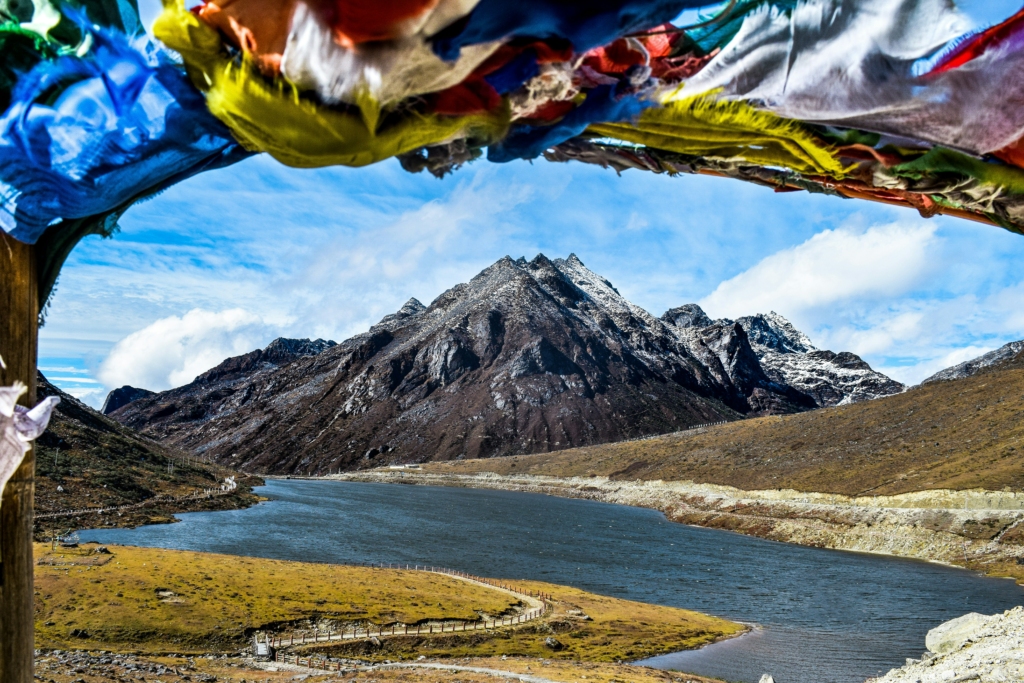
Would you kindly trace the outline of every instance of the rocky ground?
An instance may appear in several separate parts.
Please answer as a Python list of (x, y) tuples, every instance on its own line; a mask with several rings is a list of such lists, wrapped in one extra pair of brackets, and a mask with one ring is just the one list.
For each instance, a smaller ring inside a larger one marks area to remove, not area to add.
[(345, 661), (342, 671), (325, 674), (304, 668), (272, 662), (258, 662), (246, 657), (224, 656), (186, 657), (173, 654), (163, 657), (143, 657), (99, 651), (37, 651), (35, 679), (47, 683), (134, 683), (139, 680), (166, 683), (276, 683), (285, 681), (367, 683), (493, 683), (497, 681), (521, 681), (525, 683), (568, 683), (573, 680), (593, 683), (722, 683), (706, 678), (627, 665), (568, 662), (526, 658), (461, 658), (436, 662), (424, 661), (411, 664), (387, 664), (372, 666), (353, 660)]
[(349, 480), (501, 489), (541, 493), (657, 509), (676, 522), (740, 532), (768, 539), (818, 547), (878, 553), (947, 563), (1024, 581), (1024, 493), (936, 490), (890, 496), (854, 497), (783, 490), (746, 491), (732, 487), (688, 482), (623, 481), (600, 477), (556, 477), (486, 473), (466, 475), (398, 470), (378, 470), (334, 476)]
[(928, 652), (919, 660), (908, 660), (906, 666), (891, 671), (883, 677), (873, 679), (871, 683), (954, 683), (970, 681), (980, 683), (1018, 683), (1024, 680), (1024, 608), (1019, 607), (1004, 613), (990, 616), (969, 614), (943, 624), (929, 632), (926, 641)]

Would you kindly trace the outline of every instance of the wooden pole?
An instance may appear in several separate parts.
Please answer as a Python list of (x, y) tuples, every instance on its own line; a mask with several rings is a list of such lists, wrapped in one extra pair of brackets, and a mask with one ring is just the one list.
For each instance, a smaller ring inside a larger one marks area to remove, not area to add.
[[(33, 560), (32, 537), (34, 482), (34, 451), (30, 451), (5, 488), (0, 503), (0, 683), (33, 683), (34, 614), (33, 597)], [(29, 387), (28, 394), (21, 401), (27, 406), (34, 405), (36, 398), (36, 378), (38, 311), (37, 273), (34, 248), (16, 241), (0, 230), (0, 352), (7, 369), (0, 369), (0, 385), (8, 386), (18, 379)]]

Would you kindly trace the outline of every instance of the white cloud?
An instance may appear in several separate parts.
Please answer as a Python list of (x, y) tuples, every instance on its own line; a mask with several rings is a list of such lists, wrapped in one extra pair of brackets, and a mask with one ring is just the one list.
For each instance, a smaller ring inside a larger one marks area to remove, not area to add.
[(273, 333), (260, 317), (245, 310), (239, 308), (215, 312), (195, 308), (181, 316), (166, 317), (130, 334), (115, 345), (100, 367), (97, 377), (109, 388), (129, 385), (159, 391), (185, 384), (228, 357), (242, 354), (265, 345)]
[(632, 212), (625, 226), (625, 230), (632, 232), (639, 232), (647, 229), (650, 225), (650, 221), (645, 217), (636, 212)]
[(448, 197), (429, 201), (373, 229), (331, 238), (294, 267), (292, 276), (282, 279), (278, 286), (281, 292), (286, 292), (291, 302), (290, 315), (304, 335), (328, 336), (339, 340), (364, 330), (414, 296), (426, 303), (455, 284), (466, 281), (495, 260), (493, 254), (496, 247), (520, 230), (520, 226), (507, 222), (503, 217), (535, 196), (536, 190), (525, 185), (470, 182), (461, 184)]
[(60, 387), (64, 392), (85, 403), (94, 407), (100, 406), (107, 393), (101, 389), (93, 388), (87, 388), (71, 387), (73, 388)]
[(798, 322), (812, 311), (838, 305), (856, 299), (892, 298), (906, 292), (926, 275), (930, 266), (929, 258), (938, 241), (935, 224), (913, 223), (895, 223), (862, 230), (843, 228), (821, 231), (803, 243), (768, 256), (751, 268), (722, 283), (699, 303), (714, 317), (734, 317), (775, 310)]
[(54, 372), (77, 374), (83, 374), (81, 375), (89, 374), (87, 370), (70, 366), (43, 366), (38, 368), (43, 373)]
[[(862, 229), (846, 227), (822, 231), (800, 244), (778, 251), (720, 285), (699, 303), (713, 316), (736, 317), (775, 310), (787, 317), (819, 347), (860, 354), (878, 370), (902, 382), (913, 385), (940, 370), (978, 356), (1022, 334), (1024, 319), (1019, 303), (1024, 295), (1024, 285), (1012, 274), (1002, 278), (998, 266), (987, 272), (979, 264), (991, 256), (964, 249), (964, 243), (954, 246), (936, 234), (938, 222), (904, 221)], [(966, 235), (952, 236), (963, 243)]]

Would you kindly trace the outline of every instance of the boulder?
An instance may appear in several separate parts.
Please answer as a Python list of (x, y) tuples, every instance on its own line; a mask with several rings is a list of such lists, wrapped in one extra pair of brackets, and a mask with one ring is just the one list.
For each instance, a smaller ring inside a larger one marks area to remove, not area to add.
[(992, 618), (988, 616), (976, 613), (970, 613), (944, 623), (928, 632), (925, 643), (929, 651), (938, 654), (945, 654), (959, 649), (976, 637)]
[(546, 647), (554, 651), (559, 651), (563, 649), (563, 645), (555, 638), (550, 636), (544, 639), (544, 643)]

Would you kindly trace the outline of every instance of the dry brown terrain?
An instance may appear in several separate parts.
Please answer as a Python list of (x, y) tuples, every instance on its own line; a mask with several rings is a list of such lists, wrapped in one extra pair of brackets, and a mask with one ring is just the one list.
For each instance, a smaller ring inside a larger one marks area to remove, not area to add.
[(1024, 490), (1024, 353), (1010, 362), (964, 379), (926, 384), (897, 395), (856, 404), (791, 415), (759, 418), (640, 441), (602, 445), (528, 456), (427, 464), (423, 471), (458, 474), (485, 472), (558, 476), (605, 476), (622, 480), (692, 481), (733, 486), (744, 490), (787, 489), (849, 495), (891, 495), (930, 489)]

